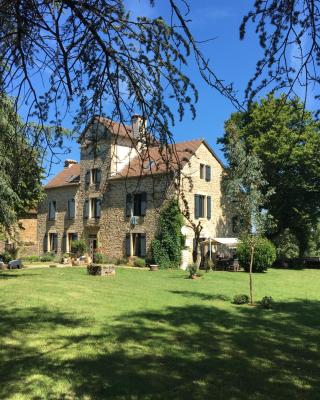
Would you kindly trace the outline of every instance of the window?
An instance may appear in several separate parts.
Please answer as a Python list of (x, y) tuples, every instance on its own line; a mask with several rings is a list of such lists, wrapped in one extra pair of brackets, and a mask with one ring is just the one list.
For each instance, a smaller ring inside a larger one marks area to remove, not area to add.
[(208, 165), (206, 165), (205, 170), (205, 179), (207, 182), (211, 181), (211, 167)]
[(93, 218), (100, 218), (101, 214), (101, 200), (98, 198), (91, 198), (90, 201), (90, 217)]
[(99, 184), (101, 180), (101, 170), (96, 168), (91, 170), (91, 183), (94, 184)]
[(147, 193), (145, 192), (140, 192), (142, 193), (138, 193), (132, 194), (128, 193), (126, 196), (126, 215), (127, 217), (136, 216), (145, 216), (146, 214), (147, 202)]
[(146, 256), (146, 234), (142, 233), (132, 233), (134, 234), (127, 233), (126, 236), (125, 246), (126, 248), (126, 256), (128, 257), (135, 256), (143, 258)]
[(200, 164), (200, 179), (204, 179), (204, 169), (205, 165), (204, 164)]
[(56, 201), (49, 201), (49, 216), (48, 214), (49, 220), (55, 220), (56, 214)]
[(75, 199), (69, 199), (68, 202), (68, 218), (70, 219), (74, 219), (75, 217)]
[(205, 214), (205, 196), (203, 195), (197, 195), (196, 193), (195, 198), (195, 219), (202, 218), (204, 218)]
[(79, 234), (71, 232), (73, 233), (68, 233), (67, 236), (67, 244), (66, 251), (68, 252), (72, 252), (72, 243), (78, 239), (78, 235)]
[(57, 233), (49, 233), (49, 238), (48, 249), (50, 253), (52, 251), (57, 252), (58, 248), (58, 237)]

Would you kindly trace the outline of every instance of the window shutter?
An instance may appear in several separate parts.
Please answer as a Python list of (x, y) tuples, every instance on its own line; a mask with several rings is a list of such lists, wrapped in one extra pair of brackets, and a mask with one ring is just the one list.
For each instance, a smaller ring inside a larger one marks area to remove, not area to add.
[(63, 235), (62, 242), (62, 246), (63, 252), (67, 252), (67, 233), (64, 233)]
[(126, 196), (126, 217), (131, 217), (132, 203), (132, 194), (128, 193)]
[(90, 183), (90, 170), (88, 170), (87, 172), (86, 170), (85, 179), (85, 183), (88, 184)]
[(88, 218), (89, 216), (89, 200), (85, 200), (84, 205), (84, 218)]
[(211, 181), (211, 167), (208, 165), (206, 165), (206, 180), (207, 182)]
[(141, 195), (141, 216), (145, 216), (146, 215), (147, 203), (147, 194), (146, 192), (142, 192)]
[(129, 257), (130, 257), (131, 253), (130, 255), (130, 233), (127, 233), (126, 235), (125, 242), (125, 246), (126, 256)]
[(140, 237), (140, 256), (144, 258), (146, 255), (146, 236), (145, 234), (141, 234)]
[(101, 181), (101, 169), (97, 169), (96, 172), (96, 183), (100, 183)]
[(210, 220), (211, 218), (211, 196), (207, 196), (207, 219)]
[(44, 253), (48, 251), (48, 234), (46, 233), (43, 240), (43, 251)]
[(199, 217), (199, 199), (200, 201), (199, 195), (194, 195), (195, 202), (194, 207), (195, 219), (198, 219)]
[(96, 217), (99, 218), (100, 218), (101, 214), (101, 199), (96, 199)]

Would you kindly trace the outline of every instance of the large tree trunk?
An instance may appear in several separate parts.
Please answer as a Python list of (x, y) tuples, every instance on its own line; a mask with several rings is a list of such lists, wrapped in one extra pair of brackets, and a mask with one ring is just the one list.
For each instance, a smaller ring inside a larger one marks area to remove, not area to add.
[(250, 263), (249, 272), (249, 282), (250, 300), (250, 304), (253, 305), (253, 296), (252, 279), (252, 269), (253, 265), (254, 251), (254, 245), (251, 245)]

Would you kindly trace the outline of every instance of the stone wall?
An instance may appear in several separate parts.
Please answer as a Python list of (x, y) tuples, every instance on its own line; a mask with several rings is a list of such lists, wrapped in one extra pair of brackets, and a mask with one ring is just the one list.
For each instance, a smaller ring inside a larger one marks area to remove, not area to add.
[[(200, 221), (203, 228), (202, 235), (205, 237), (228, 237), (233, 236), (231, 229), (231, 217), (224, 211), (222, 194), (221, 189), (221, 180), (223, 171), (223, 167), (211, 152), (209, 148), (203, 143), (198, 149), (195, 154), (183, 168), (181, 176), (181, 188), (188, 203), (190, 214), (193, 220), (196, 224)], [(211, 218), (207, 219), (206, 213), (204, 218), (195, 219), (194, 214), (195, 203), (194, 196), (196, 194), (207, 196), (211, 196)], [(211, 168), (211, 179), (208, 183), (204, 178), (200, 180), (200, 164), (209, 165)], [(186, 245), (189, 250), (189, 262), (192, 262), (192, 252), (194, 233), (190, 227), (186, 236)], [(182, 201), (180, 206), (183, 208)]]
[[(50, 233), (57, 233), (58, 237), (58, 253), (61, 254), (65, 252), (65, 238), (67, 233), (78, 233), (78, 235), (82, 235), (83, 228), (82, 211), (79, 193), (80, 193), (78, 184), (74, 184), (72, 185), (48, 189), (46, 191), (46, 196), (39, 206), (38, 213), (38, 254), (43, 254), (45, 246), (45, 241), (47, 240), (46, 235)], [(75, 198), (76, 206), (76, 214), (74, 219), (68, 219), (67, 211), (68, 207), (68, 200), (74, 198)], [(48, 217), (49, 201), (54, 200), (56, 201), (56, 216), (55, 220), (49, 220)]]
[(19, 225), (22, 226), (18, 228), (19, 253), (19, 257), (34, 255), (38, 254), (38, 249), (37, 226), (37, 213), (30, 213), (25, 216), (19, 220)]

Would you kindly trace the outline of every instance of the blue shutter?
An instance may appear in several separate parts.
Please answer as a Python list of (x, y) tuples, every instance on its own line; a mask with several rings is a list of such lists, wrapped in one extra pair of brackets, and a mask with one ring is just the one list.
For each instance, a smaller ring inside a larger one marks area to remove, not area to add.
[(198, 219), (200, 215), (199, 214), (199, 199), (200, 201), (199, 195), (194, 195), (195, 204), (194, 205), (194, 209), (195, 219)]
[(44, 253), (48, 251), (48, 234), (46, 233), (43, 240), (43, 251)]
[(208, 165), (206, 165), (206, 180), (207, 182), (211, 181), (211, 167)]
[(96, 183), (100, 183), (101, 181), (101, 169), (97, 169), (96, 172)]
[(96, 199), (96, 213), (95, 217), (100, 218), (101, 214), (101, 199)]
[(144, 234), (140, 234), (140, 257), (144, 258), (146, 255), (146, 235)]
[(131, 253), (130, 255), (130, 233), (128, 233), (126, 234), (125, 243), (125, 248), (126, 256), (129, 257), (130, 257)]
[(207, 196), (207, 219), (210, 220), (211, 218), (211, 196)]
[(141, 195), (141, 216), (145, 216), (146, 215), (147, 203), (147, 194), (146, 192), (142, 192)]
[(84, 218), (88, 218), (89, 216), (89, 200), (85, 200), (84, 205)]
[(129, 192), (126, 196), (126, 217), (131, 217), (132, 203), (132, 196)]

